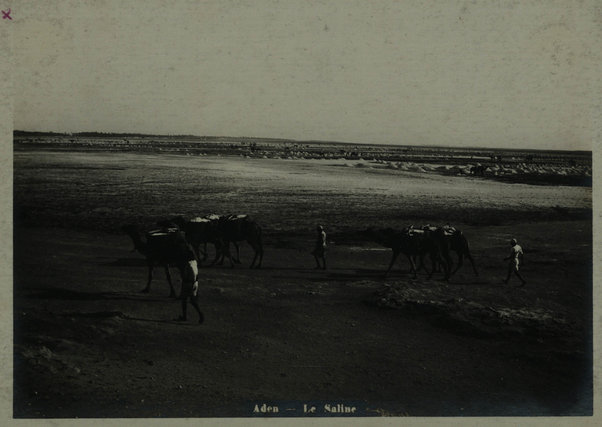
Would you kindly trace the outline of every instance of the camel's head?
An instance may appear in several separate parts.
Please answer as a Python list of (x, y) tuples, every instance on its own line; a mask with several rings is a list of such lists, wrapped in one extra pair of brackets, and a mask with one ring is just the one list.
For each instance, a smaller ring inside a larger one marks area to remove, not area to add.
[(135, 246), (132, 250), (133, 253), (137, 250), (137, 246), (140, 242), (140, 234), (139, 227), (133, 224), (126, 224), (121, 227), (121, 230), (129, 236), (133, 241)]
[(366, 238), (382, 240), (383, 237), (389, 236), (395, 232), (392, 228), (381, 228), (369, 227), (363, 232), (362, 233)]
[(357, 233), (366, 238), (368, 238), (375, 234), (376, 229), (373, 227), (369, 227), (364, 230), (360, 231), (361, 232)]
[[(157, 221), (157, 226), (168, 229), (180, 229), (183, 227), (176, 220), (178, 219), (176, 218), (171, 218), (173, 219), (168, 219)], [(186, 223), (185, 222), (182, 217), (182, 224)]]
[(125, 224), (127, 225), (123, 225), (121, 228), (122, 231), (129, 235), (138, 234), (139, 234), (139, 227), (133, 224)]
[(179, 216), (174, 217), (167, 221), (164, 222), (172, 224), (170, 226), (176, 225), (179, 229), (184, 229), (186, 225), (187, 221), (183, 216), (179, 215)]

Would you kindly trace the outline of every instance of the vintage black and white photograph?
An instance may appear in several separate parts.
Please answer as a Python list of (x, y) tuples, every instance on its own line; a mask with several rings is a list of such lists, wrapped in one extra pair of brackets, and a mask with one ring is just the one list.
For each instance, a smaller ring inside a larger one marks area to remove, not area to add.
[(11, 31), (13, 142), (12, 419), (128, 418), (523, 417), (574, 417), (586, 423), (594, 414), (593, 148), (595, 131), (602, 9), (599, 1), (471, 0), (270, 1), (266, 0), (32, 1), (2, 2), (2, 32)]

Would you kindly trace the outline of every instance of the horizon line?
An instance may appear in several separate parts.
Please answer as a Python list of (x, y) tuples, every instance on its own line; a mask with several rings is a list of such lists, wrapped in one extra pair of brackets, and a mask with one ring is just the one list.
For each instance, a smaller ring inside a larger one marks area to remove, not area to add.
[(458, 146), (444, 145), (422, 144), (401, 144), (393, 143), (389, 144), (381, 143), (340, 141), (326, 140), (300, 140), (291, 138), (277, 137), (235, 136), (200, 135), (188, 134), (151, 134), (136, 132), (110, 132), (92, 131), (70, 132), (44, 131), (31, 131), (27, 130), (13, 129), (13, 137), (16, 133), (31, 134), (49, 134), (65, 136), (80, 136), (88, 134), (97, 134), (100, 136), (119, 136), (123, 137), (127, 136), (138, 137), (171, 137), (169, 138), (185, 137), (203, 139), (240, 139), (305, 143), (331, 144), (350, 145), (360, 145), (384, 147), (418, 147), (448, 149), (485, 150), (524, 151), (570, 152), (593, 153), (593, 149), (588, 150), (578, 149), (569, 149), (523, 148), (486, 147), (478, 146)]

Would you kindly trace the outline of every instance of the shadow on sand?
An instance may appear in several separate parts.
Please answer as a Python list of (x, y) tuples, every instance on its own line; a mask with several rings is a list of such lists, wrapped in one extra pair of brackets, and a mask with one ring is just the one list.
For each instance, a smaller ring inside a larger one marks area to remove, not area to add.
[(167, 299), (172, 299), (166, 296), (164, 297), (149, 297), (149, 295), (144, 293), (120, 292), (83, 292), (60, 288), (54, 288), (34, 289), (30, 288), (23, 291), (26, 298), (37, 299), (50, 299), (73, 300), (83, 301), (104, 300), (128, 300), (149, 302), (150, 301), (163, 302)]
[(325, 273), (324, 277), (309, 279), (314, 282), (327, 281), (340, 281), (344, 282), (368, 279), (378, 281), (382, 281), (386, 279), (382, 270), (376, 269), (366, 269), (344, 270), (336, 272), (331, 269), (328, 270), (313, 270), (317, 272), (322, 271)]
[(165, 324), (188, 325), (198, 326), (198, 323), (192, 321), (184, 322), (173, 319), (174, 320), (164, 319), (150, 319), (130, 316), (120, 311), (103, 311), (99, 312), (72, 312), (60, 314), (64, 317), (71, 317), (93, 319), (110, 319), (117, 318), (127, 320), (156, 323)]
[(100, 264), (105, 266), (120, 267), (134, 267), (147, 266), (146, 260), (142, 258), (119, 258), (113, 261)]

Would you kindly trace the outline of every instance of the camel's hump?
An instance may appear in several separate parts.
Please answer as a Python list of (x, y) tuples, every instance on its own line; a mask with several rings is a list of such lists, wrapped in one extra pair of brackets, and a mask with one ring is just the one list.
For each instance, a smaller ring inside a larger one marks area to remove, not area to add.
[(227, 219), (230, 220), (244, 219), (248, 217), (248, 215), (246, 214), (240, 214), (236, 215), (229, 215)]
[(171, 228), (167, 228), (152, 230), (146, 233), (148, 237), (149, 236), (151, 237), (162, 236), (166, 236), (177, 232), (180, 230), (177, 228), (173, 228), (169, 227)]
[(197, 217), (196, 218), (192, 218), (189, 222), (194, 223), (204, 223), (211, 222), (211, 220), (207, 218)]

